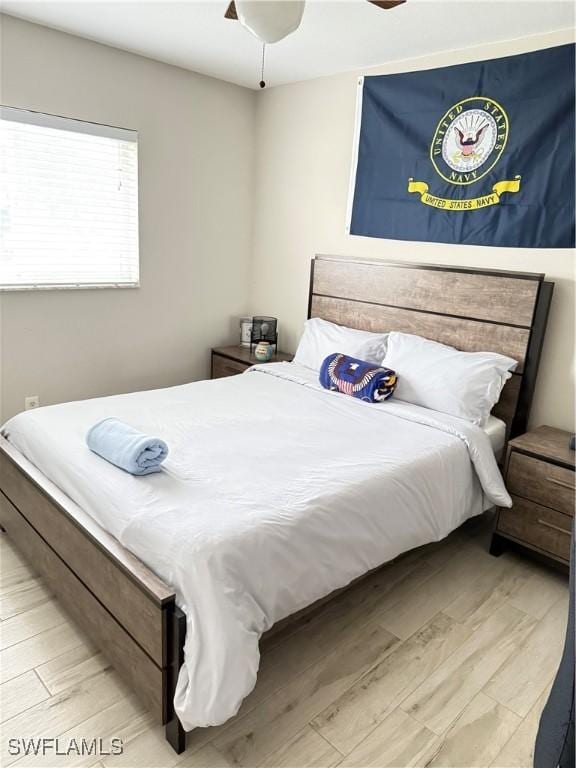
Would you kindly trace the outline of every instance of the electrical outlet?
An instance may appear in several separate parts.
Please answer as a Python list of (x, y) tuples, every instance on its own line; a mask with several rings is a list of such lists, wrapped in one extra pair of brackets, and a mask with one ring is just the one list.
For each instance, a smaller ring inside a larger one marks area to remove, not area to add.
[(38, 408), (40, 405), (40, 400), (38, 395), (31, 396), (25, 397), (25, 410), (34, 409)]

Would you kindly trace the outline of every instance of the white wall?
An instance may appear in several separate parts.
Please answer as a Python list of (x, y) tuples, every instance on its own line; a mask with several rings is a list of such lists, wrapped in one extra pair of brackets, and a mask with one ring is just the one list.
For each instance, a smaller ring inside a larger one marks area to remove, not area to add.
[(179, 384), (208, 375), (208, 347), (231, 339), (238, 316), (246, 312), (248, 301), (248, 274), (251, 246), (255, 96), (252, 91), (3, 15), (1, 19), (0, 97), (3, 104), (139, 130), (141, 288), (131, 290), (47, 291), (0, 294), (0, 360), (3, 419), (23, 408), (24, 395), (39, 394), (43, 404), (112, 393)]
[[(270, 89), (259, 94), (257, 108), (257, 165), (251, 311), (279, 316), (282, 348), (294, 350), (306, 315), (310, 260), (315, 253), (361, 256), (546, 273), (556, 286), (532, 414), (533, 424), (546, 423), (570, 430), (574, 420), (574, 253), (567, 250), (512, 249), (390, 241), (345, 235), (345, 224), (354, 122), (357, 76), (364, 73), (353, 72)], [(518, 53), (573, 41), (573, 32), (566, 31), (530, 38), (420, 58), (370, 70), (372, 74), (417, 70)]]

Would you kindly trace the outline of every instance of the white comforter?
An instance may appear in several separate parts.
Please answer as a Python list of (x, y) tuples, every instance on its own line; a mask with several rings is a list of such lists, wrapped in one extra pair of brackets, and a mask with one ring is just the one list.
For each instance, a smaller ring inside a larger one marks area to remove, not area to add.
[[(491, 504), (510, 505), (488, 438), (480, 429), (461, 420), (397, 401), (369, 404), (320, 389), (314, 373), (294, 364), (273, 364), (253, 369), (245, 375), (166, 389), (58, 405), (20, 414), (6, 424), (2, 433), (53, 482), (174, 588), (188, 623), (185, 657), (174, 703), (185, 729), (222, 723), (235, 714), (257, 679), (260, 635), (275, 622), (407, 550), (441, 538)], [(143, 431), (163, 438), (171, 447), (165, 473), (143, 477), (130, 476), (90, 452), (84, 442), (87, 429), (99, 419), (116, 416)]]

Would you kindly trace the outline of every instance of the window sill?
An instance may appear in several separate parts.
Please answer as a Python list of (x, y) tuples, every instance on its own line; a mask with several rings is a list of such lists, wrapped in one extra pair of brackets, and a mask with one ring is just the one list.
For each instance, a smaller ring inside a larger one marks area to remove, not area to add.
[(35, 291), (50, 291), (55, 290), (59, 291), (76, 290), (125, 289), (132, 289), (140, 287), (140, 282), (136, 283), (112, 283), (90, 284), (35, 285), (24, 285), (0, 286), (0, 293), (26, 292)]

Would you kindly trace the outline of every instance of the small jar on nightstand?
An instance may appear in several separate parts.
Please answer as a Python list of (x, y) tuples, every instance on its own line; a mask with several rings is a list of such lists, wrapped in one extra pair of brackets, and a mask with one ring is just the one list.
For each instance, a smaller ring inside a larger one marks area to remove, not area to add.
[[(253, 351), (249, 347), (235, 346), (225, 346), (211, 349), (211, 379), (226, 377), (242, 373), (250, 367), (257, 364), (262, 364), (256, 358)], [(267, 361), (271, 363), (278, 362), (289, 362), (293, 359), (293, 355), (278, 351)]]
[(490, 550), (493, 555), (501, 555), (508, 542), (514, 542), (564, 565), (569, 565), (571, 531), (574, 519), (575, 501), (575, 451), (570, 448), (570, 433), (543, 425), (510, 441), (507, 450), (504, 479), (513, 502), (512, 508), (499, 510)]

